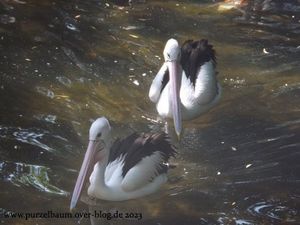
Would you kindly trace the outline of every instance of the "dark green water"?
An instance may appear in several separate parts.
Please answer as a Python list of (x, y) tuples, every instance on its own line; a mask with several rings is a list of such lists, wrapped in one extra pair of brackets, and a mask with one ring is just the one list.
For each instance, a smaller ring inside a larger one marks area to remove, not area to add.
[[(118, 6), (110, 2), (92, 0), (86, 1), (36, 1), (2, 0), (0, 4), (0, 204), (0, 224), (171, 224), (295, 224), (300, 222), (300, 175), (299, 170), (300, 154), (300, 65), (300, 17), (296, 7), (275, 13), (250, 12), (245, 14), (239, 10), (220, 11), (219, 4), (212, 1), (149, 1), (131, 6)], [(219, 78), (223, 88), (223, 95), (220, 103), (207, 114), (191, 122), (187, 122), (177, 158), (174, 162), (177, 166), (170, 174), (170, 181), (157, 193), (142, 199), (119, 203), (113, 203), (101, 201), (95, 203), (84, 196), (76, 212), (99, 210), (142, 213), (143, 217), (139, 222), (133, 221), (97, 219), (32, 219), (2, 218), (11, 212), (68, 212), (70, 198), (87, 143), (87, 132), (92, 120), (100, 116), (105, 116), (111, 121), (115, 136), (124, 136), (134, 131), (143, 132), (164, 130), (164, 125), (156, 122), (155, 107), (148, 98), (148, 90), (152, 80), (162, 63), (162, 50), (166, 41), (172, 37), (180, 40), (206, 38), (212, 43), (217, 51)]]

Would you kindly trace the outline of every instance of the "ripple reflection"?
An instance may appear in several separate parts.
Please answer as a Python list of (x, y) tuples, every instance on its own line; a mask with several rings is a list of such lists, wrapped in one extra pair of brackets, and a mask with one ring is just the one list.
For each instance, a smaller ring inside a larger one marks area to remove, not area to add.
[(5, 181), (10, 182), (14, 185), (19, 187), (24, 186), (29, 186), (39, 190), (40, 191), (49, 193), (57, 195), (62, 195), (67, 196), (69, 193), (61, 189), (50, 183), (50, 180), (48, 174), (49, 170), (46, 166), (34, 165), (23, 163), (15, 162), (17, 163), (6, 162), (2, 162), (0, 165), (0, 179)]
[(254, 216), (266, 217), (267, 218), (277, 221), (292, 222), (296, 222), (296, 220), (294, 219), (297, 214), (297, 210), (295, 209), (290, 208), (282, 203), (280, 202), (272, 202), (262, 201), (254, 204), (248, 207), (247, 211)]

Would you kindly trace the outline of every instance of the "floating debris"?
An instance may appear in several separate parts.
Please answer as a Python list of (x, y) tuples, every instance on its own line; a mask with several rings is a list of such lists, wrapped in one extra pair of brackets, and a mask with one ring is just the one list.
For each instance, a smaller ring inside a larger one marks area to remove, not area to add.
[(136, 26), (132, 26), (128, 25), (130, 26), (122, 27), (122, 29), (129, 31), (130, 30), (134, 30), (139, 29), (141, 28)]
[(221, 172), (219, 171), (218, 170), (217, 175), (221, 175)]
[(237, 148), (233, 146), (230, 148), (234, 151), (237, 151)]
[(265, 49), (267, 48), (263, 48), (263, 53), (266, 54), (271, 54)]
[(133, 83), (138, 86), (140, 85), (138, 80), (134, 80)]
[(129, 34), (129, 36), (134, 38), (137, 39), (139, 38), (137, 35)]
[(58, 99), (64, 99), (69, 100), (70, 96), (66, 95), (55, 95), (55, 98)]
[(252, 164), (248, 164), (244, 167), (247, 168), (248, 168), (252, 166)]
[(74, 25), (70, 23), (66, 23), (67, 30), (68, 29), (74, 31), (78, 31), (78, 30), (75, 25)]

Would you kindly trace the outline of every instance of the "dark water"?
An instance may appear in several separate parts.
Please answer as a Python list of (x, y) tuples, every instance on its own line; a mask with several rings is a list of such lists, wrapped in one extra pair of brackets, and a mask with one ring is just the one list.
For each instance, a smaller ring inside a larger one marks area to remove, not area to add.
[[(110, 1), (59, 1), (41, 1), (1, 0), (0, 5), (0, 105), (0, 211), (2, 224), (230, 224), (300, 224), (300, 154), (300, 63), (300, 26), (299, 1), (290, 1), (288, 5), (271, 8), (252, 6), (224, 11), (225, 6), (213, 1), (149, 1), (128, 6), (117, 5)], [(76, 212), (111, 211), (142, 213), (143, 217), (138, 223), (134, 220), (80, 219), (76, 218), (38, 219), (2, 218), (10, 213), (25, 212), (68, 212), (70, 197), (86, 146), (88, 128), (92, 120), (103, 115), (111, 120), (115, 136), (124, 136), (134, 131), (151, 131), (164, 130), (164, 125), (156, 122), (155, 106), (148, 100), (148, 89), (154, 76), (162, 63), (162, 48), (169, 37), (175, 37), (181, 42), (187, 39), (207, 38), (214, 45), (218, 55), (219, 79), (223, 87), (222, 101), (212, 111), (194, 121), (186, 123), (183, 138), (178, 150), (179, 154), (174, 163), (178, 166), (170, 172), (169, 182), (156, 194), (137, 200), (119, 203), (103, 202), (94, 202), (84, 196)]]

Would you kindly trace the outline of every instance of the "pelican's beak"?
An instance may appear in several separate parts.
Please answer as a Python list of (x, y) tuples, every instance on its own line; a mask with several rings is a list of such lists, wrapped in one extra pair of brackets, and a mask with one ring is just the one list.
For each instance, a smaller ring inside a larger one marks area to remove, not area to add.
[(175, 130), (178, 137), (180, 140), (180, 137), (182, 129), (182, 124), (180, 96), (181, 75), (182, 71), (181, 70), (178, 62), (176, 61), (169, 61), (167, 62), (166, 62), (168, 67), (170, 80), (170, 88), (171, 100), (173, 117)]
[(80, 196), (84, 185), (86, 180), (86, 178), (88, 178), (91, 173), (91, 170), (95, 162), (94, 158), (95, 158), (97, 148), (99, 148), (98, 143), (99, 145), (99, 142), (93, 141), (90, 140), (85, 155), (79, 174), (79, 175), (76, 182), (71, 201), (70, 206), (70, 210), (72, 211), (76, 206), (78, 200)]

